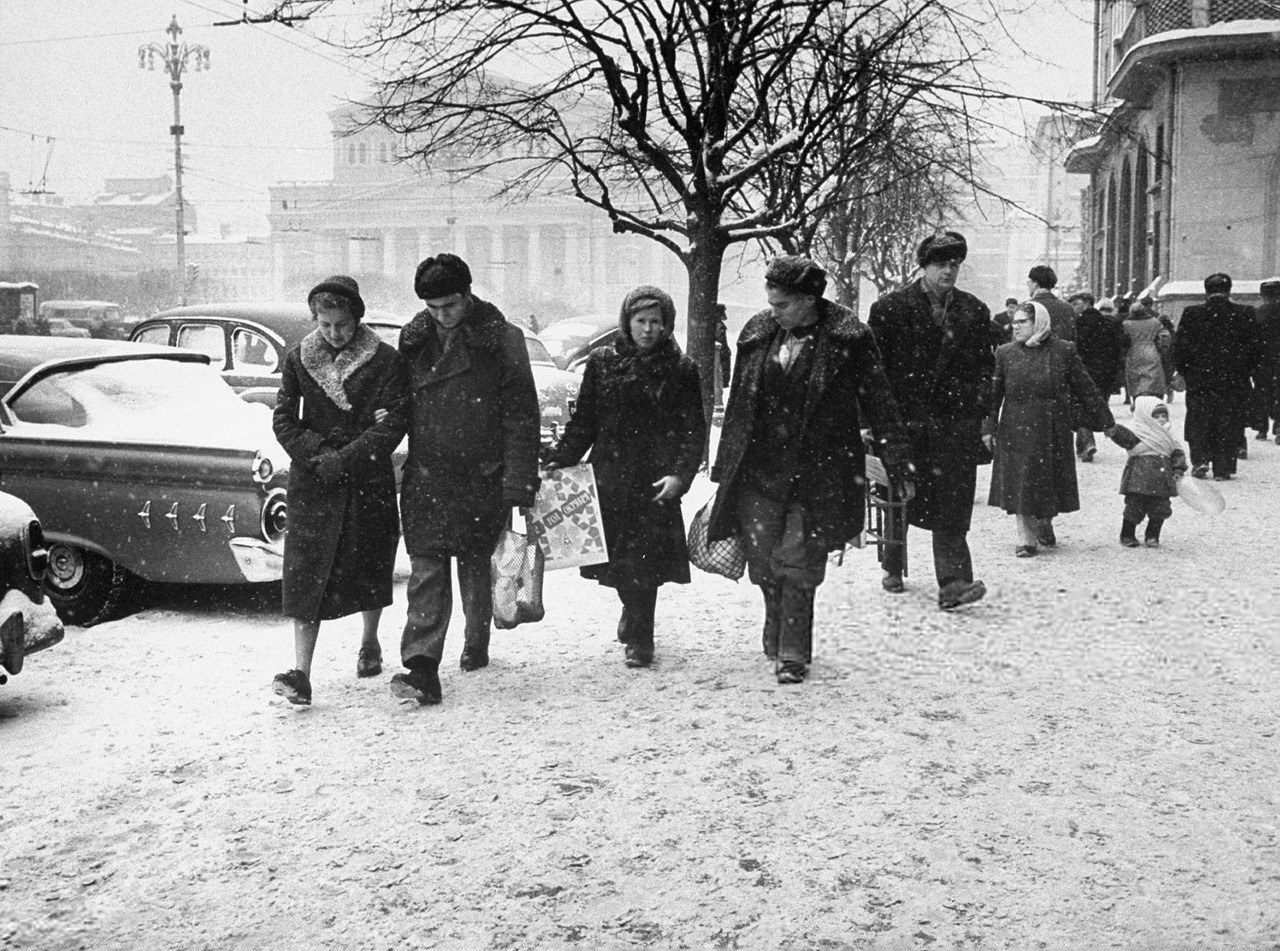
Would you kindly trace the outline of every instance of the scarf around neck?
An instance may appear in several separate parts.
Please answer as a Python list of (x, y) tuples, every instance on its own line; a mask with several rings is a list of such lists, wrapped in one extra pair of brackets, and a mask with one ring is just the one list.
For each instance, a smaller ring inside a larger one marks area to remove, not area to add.
[(1165, 425), (1158, 422), (1152, 417), (1155, 408), (1166, 405), (1158, 397), (1146, 395), (1137, 397), (1134, 402), (1133, 417), (1129, 427), (1137, 438), (1141, 440), (1138, 446), (1128, 450), (1129, 455), (1158, 455), (1169, 457), (1180, 447)]
[(324, 340), (318, 329), (309, 333), (300, 344), (300, 354), (303, 367), (333, 403), (343, 410), (350, 411), (352, 406), (346, 393), (344, 384), (356, 371), (370, 360), (377, 351), (380, 341), (377, 335), (362, 323), (358, 326), (352, 341), (341, 350), (336, 350)]

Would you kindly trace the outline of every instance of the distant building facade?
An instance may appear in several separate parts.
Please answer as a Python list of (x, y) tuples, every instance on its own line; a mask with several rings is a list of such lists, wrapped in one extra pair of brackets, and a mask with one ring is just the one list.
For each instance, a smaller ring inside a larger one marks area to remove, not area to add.
[(1087, 176), (1069, 173), (1062, 163), (1075, 134), (1076, 122), (1057, 113), (1041, 117), (1028, 137), (982, 151), (980, 170), (992, 195), (979, 195), (960, 208), (961, 220), (957, 223), (968, 239), (969, 251), (960, 285), (997, 310), (1008, 296), (1026, 297), (1027, 274), (1032, 266), (1045, 263), (1056, 271), (1062, 291), (1078, 285), (1082, 253), (1081, 196), (1089, 181)]
[(1105, 117), (1096, 134), (1077, 142), (1066, 158), (1066, 169), (1091, 177), (1084, 207), (1087, 281), (1095, 291), (1106, 294), (1137, 293), (1156, 281), (1197, 279), (1224, 270), (1238, 279), (1257, 280), (1280, 271), (1280, 6), (1270, 0), (1095, 0), (1094, 101)]
[(570, 196), (536, 196), (516, 202), (492, 199), (500, 184), (492, 177), (469, 178), (444, 170), (420, 170), (396, 161), (397, 137), (379, 126), (355, 129), (354, 113), (348, 108), (333, 111), (334, 175), (329, 182), (281, 183), (270, 187), (270, 242), (275, 297), (298, 298), (319, 280), (336, 272), (356, 277), (369, 304), (407, 312), (421, 307), (411, 291), (416, 264), (431, 254), (451, 250), (469, 263), (477, 290), (506, 308), (508, 317), (526, 320), (531, 313), (540, 324), (567, 314), (614, 311), (627, 290), (641, 283), (660, 284), (681, 301), (687, 295), (685, 269), (676, 257), (655, 242), (634, 235), (615, 235), (603, 215)]

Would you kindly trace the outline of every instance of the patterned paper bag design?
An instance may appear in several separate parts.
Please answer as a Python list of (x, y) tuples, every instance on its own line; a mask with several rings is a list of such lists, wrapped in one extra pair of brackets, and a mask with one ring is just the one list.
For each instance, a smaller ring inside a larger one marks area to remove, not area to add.
[(598, 564), (609, 561), (594, 474), (591, 464), (587, 463), (558, 470), (543, 480), (534, 506), (529, 513), (529, 529), (537, 539), (545, 557), (545, 569), (549, 570)]

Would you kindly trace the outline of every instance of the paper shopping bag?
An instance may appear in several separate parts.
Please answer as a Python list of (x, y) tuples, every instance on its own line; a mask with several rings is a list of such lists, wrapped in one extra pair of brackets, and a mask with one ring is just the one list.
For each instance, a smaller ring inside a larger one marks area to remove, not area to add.
[(601, 564), (609, 560), (594, 472), (591, 463), (558, 469), (544, 477), (533, 508), (529, 510), (530, 533), (537, 539), (544, 556), (546, 570)]

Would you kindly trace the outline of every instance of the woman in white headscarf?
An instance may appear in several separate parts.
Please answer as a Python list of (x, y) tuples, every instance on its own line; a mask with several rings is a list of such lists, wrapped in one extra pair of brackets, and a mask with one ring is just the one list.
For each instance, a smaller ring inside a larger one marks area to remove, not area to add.
[(1052, 520), (1056, 515), (1080, 509), (1073, 445), (1077, 404), (1093, 430), (1110, 432), (1115, 423), (1106, 401), (1079, 358), (1074, 344), (1052, 336), (1048, 311), (1038, 302), (1025, 302), (1015, 312), (1012, 323), (1013, 341), (997, 348), (990, 415), (983, 436), (995, 455), (988, 503), (1018, 517), (1018, 557), (1034, 556), (1040, 546), (1053, 547), (1057, 542)]

